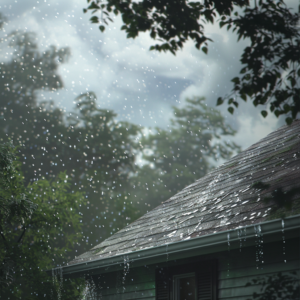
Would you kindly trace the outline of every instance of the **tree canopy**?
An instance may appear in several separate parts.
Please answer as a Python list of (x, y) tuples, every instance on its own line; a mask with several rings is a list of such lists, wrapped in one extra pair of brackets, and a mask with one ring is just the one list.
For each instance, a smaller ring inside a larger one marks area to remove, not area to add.
[[(238, 147), (232, 143), (225, 143), (224, 138), (235, 134), (218, 111), (208, 108), (200, 98), (190, 99), (182, 108), (175, 108), (170, 130), (159, 128), (143, 128), (135, 124), (119, 120), (115, 111), (98, 107), (95, 93), (86, 91), (75, 98), (73, 110), (67, 112), (52, 101), (40, 100), (41, 91), (62, 89), (64, 83), (58, 73), (59, 65), (65, 62), (70, 54), (70, 49), (49, 47), (41, 53), (34, 33), (18, 31), (4, 37), (13, 44), (14, 51), (11, 58), (1, 62), (0, 92), (2, 104), (0, 108), (0, 150), (0, 240), (1, 244), (0, 255), (0, 288), (4, 295), (13, 294), (12, 298), (38, 299), (43, 293), (50, 297), (53, 290), (57, 298), (75, 299), (80, 296), (82, 284), (72, 281), (64, 282), (61, 289), (61, 279), (47, 277), (44, 270), (62, 265), (79, 253), (89, 249), (143, 214), (146, 210), (159, 204), (188, 184), (205, 175), (213, 166), (212, 161), (218, 157), (228, 158)], [(137, 158), (142, 156), (146, 166), (137, 166)], [(185, 149), (178, 150), (180, 141), (185, 142)]]
[[(49, 90), (60, 90), (63, 86), (63, 82), (58, 73), (58, 66), (65, 62), (70, 54), (70, 49), (50, 47), (43, 52), (39, 49), (35, 33), (18, 31), (11, 34), (7, 38), (10, 43), (14, 43), (13, 57), (1, 64), (1, 71), (3, 75), (0, 80), (0, 91), (2, 103), (0, 110), (0, 142), (7, 142), (10, 138), (15, 145), (19, 146), (19, 158), (26, 185), (43, 177), (50, 181), (62, 172), (66, 171), (71, 183), (69, 187), (70, 191), (83, 192), (87, 200), (81, 208), (84, 226), (83, 230), (85, 238), (73, 247), (73, 257), (76, 250), (85, 251), (92, 245), (128, 224), (126, 218), (135, 219), (135, 210), (128, 199), (129, 182), (128, 178), (130, 173), (134, 171), (134, 150), (139, 147), (135, 142), (135, 138), (139, 132), (138, 126), (129, 123), (116, 120), (116, 114), (111, 110), (97, 108), (96, 95), (92, 92), (83, 93), (74, 100), (76, 104), (73, 111), (67, 113), (52, 101), (39, 101), (40, 91)], [(101, 235), (97, 234), (96, 228), (101, 227)]]
[(0, 228), (1, 232), (0, 253), (0, 282), (1, 296), (10, 299), (37, 299), (41, 297), (45, 299), (68, 298), (77, 299), (82, 291), (81, 280), (67, 280), (61, 290), (60, 283), (48, 276), (45, 271), (60, 266), (70, 258), (69, 253), (72, 249), (83, 237), (82, 230), (81, 216), (78, 212), (81, 206), (85, 201), (83, 196), (80, 192), (68, 193), (70, 181), (65, 173), (61, 173), (51, 181), (44, 179), (34, 182), (28, 185), (24, 184), (24, 177), (20, 169), (20, 163), (16, 155), (16, 148), (11, 144), (0, 144), (0, 163), (1, 167), (0, 180)]
[[(270, 110), (278, 117), (282, 115), (286, 115), (286, 123), (290, 124), (297, 116), (300, 111), (300, 89), (299, 85), (300, 67), (300, 33), (298, 25), (300, 13), (300, 5), (298, 13), (292, 11), (283, 0), (272, 1), (268, 0), (260, 0), (253, 3), (244, 0), (230, 1), (215, 1), (211, 0), (199, 1), (176, 0), (172, 1), (143, 0), (138, 2), (131, 0), (120, 1), (116, 0), (108, 0), (104, 3), (100, 0), (86, 0), (90, 4), (83, 12), (91, 11), (93, 15), (90, 20), (93, 23), (101, 23), (99, 29), (103, 32), (108, 21), (112, 21), (112, 14), (121, 14), (124, 25), (120, 28), (127, 33), (127, 38), (136, 38), (140, 32), (148, 32), (150, 37), (157, 42), (149, 48), (150, 50), (169, 51), (174, 54), (189, 40), (193, 41), (197, 49), (201, 49), (206, 54), (208, 50), (208, 43), (213, 41), (204, 34), (205, 24), (218, 22), (220, 27), (227, 26), (227, 29), (237, 33), (238, 39), (250, 39), (250, 45), (245, 48), (241, 57), (242, 68), (237, 76), (232, 79), (233, 87), (231, 93), (217, 99), (217, 106), (227, 101), (229, 113), (233, 113), (238, 106), (241, 99), (245, 101), (250, 100), (254, 106), (261, 105), (265, 107), (261, 112), (263, 118), (267, 116), (266, 104), (270, 106)], [(243, 13), (239, 14), (237, 9), (243, 9)], [(101, 16), (94, 15), (101, 10)]]
[(214, 163), (221, 159), (229, 159), (232, 155), (240, 150), (240, 147), (230, 141), (230, 138), (235, 135), (236, 131), (232, 129), (218, 110), (208, 107), (205, 103), (205, 98), (195, 97), (192, 99), (186, 99), (184, 107), (173, 107), (173, 117), (171, 120), (171, 125), (166, 129), (156, 128), (146, 135), (141, 140), (141, 144), (143, 148), (143, 160), (148, 163), (141, 167), (137, 167), (137, 175), (130, 178), (138, 195), (138, 199), (142, 199), (146, 206), (155, 207), (196, 180), (204, 176), (214, 168)]

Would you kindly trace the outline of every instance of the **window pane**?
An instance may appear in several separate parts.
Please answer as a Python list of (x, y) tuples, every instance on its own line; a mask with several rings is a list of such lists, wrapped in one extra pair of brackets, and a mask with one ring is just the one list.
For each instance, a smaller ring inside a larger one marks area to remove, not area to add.
[(187, 277), (181, 278), (179, 280), (179, 300), (196, 300), (196, 294), (195, 277), (193, 276), (189, 276), (191, 277)]

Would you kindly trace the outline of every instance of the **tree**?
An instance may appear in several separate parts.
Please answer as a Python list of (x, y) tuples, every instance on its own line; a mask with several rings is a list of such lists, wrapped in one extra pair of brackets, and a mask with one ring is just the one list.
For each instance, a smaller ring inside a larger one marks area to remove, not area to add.
[(20, 165), (15, 154), (16, 149), (10, 144), (0, 144), (0, 163), (1, 167), (0, 180), (0, 226), (1, 230), (0, 265), (0, 276), (1, 298), (12, 299), (38, 299), (42, 297), (46, 299), (52, 299), (57, 296), (63, 299), (75, 299), (80, 296), (82, 289), (82, 280), (68, 281), (58, 289), (58, 296), (56, 289), (57, 282), (53, 283), (52, 278), (47, 275), (45, 271), (61, 265), (69, 259), (68, 254), (75, 243), (82, 239), (82, 229), (81, 216), (77, 213), (84, 201), (83, 194), (68, 192), (69, 184), (68, 176), (64, 173), (59, 174), (52, 182), (43, 179), (34, 182), (25, 187), (24, 178), (20, 169)]
[[(287, 124), (291, 123), (297, 116), (300, 111), (300, 90), (299, 86), (300, 66), (300, 32), (297, 26), (300, 14), (300, 5), (298, 13), (293, 13), (282, 0), (273, 1), (269, 0), (263, 0), (255, 1), (254, 5), (250, 6), (250, 1), (239, 0), (233, 2), (228, 0), (222, 1), (205, 0), (204, 2), (196, 1), (178, 0), (169, 2), (153, 0), (131, 1), (108, 0), (105, 4), (100, 0), (86, 0), (90, 4), (83, 12), (91, 10), (93, 15), (101, 10), (101, 18), (95, 15), (90, 18), (92, 23), (102, 23), (99, 28), (102, 31), (106, 30), (104, 24), (108, 25), (108, 21), (112, 21), (111, 14), (121, 14), (124, 25), (120, 28), (127, 33), (127, 38), (136, 38), (140, 32), (149, 32), (151, 38), (160, 42), (150, 47), (150, 50), (169, 51), (175, 55), (178, 50), (182, 48), (189, 39), (193, 41), (197, 49), (201, 49), (206, 54), (208, 50), (208, 42), (213, 41), (204, 35), (205, 23), (219, 22), (220, 27), (227, 26), (227, 30), (236, 31), (239, 40), (249, 38), (251, 44), (245, 48), (240, 60), (243, 65), (239, 75), (231, 80), (234, 85), (231, 94), (217, 98), (217, 105), (221, 105), (226, 99), (229, 106), (228, 110), (231, 114), (238, 106), (240, 99), (247, 101), (248, 97), (255, 106), (270, 104), (270, 109), (276, 116), (285, 115)], [(244, 8), (243, 14), (239, 15), (235, 8)], [(261, 113), (263, 117), (267, 117), (267, 112), (264, 108)]]
[(267, 276), (261, 277), (256, 278), (246, 284), (246, 286), (260, 286), (260, 293), (254, 292), (252, 298), (247, 300), (255, 299), (259, 300), (292, 299), (298, 299), (300, 295), (299, 279), (299, 275), (295, 272), (286, 272), (282, 273), (280, 272), (275, 274)]
[[(4, 74), (0, 77), (1, 97), (1, 111), (10, 110), (12, 105), (16, 103), (20, 109), (12, 112), (14, 117), (20, 117), (24, 112), (24, 108), (36, 105), (38, 90), (47, 91), (55, 91), (63, 87), (63, 81), (57, 73), (59, 65), (67, 61), (70, 55), (70, 48), (63, 48), (57, 49), (53, 46), (42, 53), (39, 52), (35, 33), (31, 32), (22, 32), (16, 31), (9, 34), (5, 40), (9, 40), (9, 46), (15, 48), (11, 60), (1, 64), (1, 74)], [(0, 42), (5, 42), (2, 38)]]
[[(0, 288), (13, 279), (13, 268), (14, 262), (10, 253), (10, 246), (6, 236), (7, 226), (9, 224), (14, 220), (14, 222), (22, 223), (24, 219), (31, 215), (36, 208), (36, 206), (29, 198), (22, 188), (15, 189), (11, 194), (7, 193), (14, 182), (14, 175), (16, 172), (14, 163), (15, 155), (11, 152), (12, 144), (0, 144), (0, 217), (1, 244), (0, 253), (1, 260), (0, 279)], [(17, 239), (18, 244), (21, 241), (25, 232), (25, 227), (23, 231)]]
[(221, 159), (229, 159), (233, 153), (239, 151), (241, 147), (225, 139), (232, 136), (236, 133), (225, 121), (220, 112), (205, 105), (205, 99), (196, 97), (192, 99), (186, 99), (186, 105), (182, 108), (173, 107), (174, 118), (171, 121), (171, 126), (166, 130), (157, 127), (154, 132), (142, 138), (140, 143), (143, 147), (143, 159), (148, 163), (136, 171), (137, 175), (131, 178), (136, 191), (147, 206), (157, 205), (164, 201), (191, 183), (207, 174), (214, 167), (212, 162)]
[[(56, 50), (53, 46), (41, 53), (34, 33), (15, 32), (8, 36), (7, 40), (15, 49), (13, 56), (10, 60), (1, 64), (1, 70), (4, 74), (0, 81), (0, 92), (3, 105), (0, 109), (0, 141), (5, 142), (11, 139), (19, 148), (19, 154), (25, 179), (25, 185), (43, 177), (49, 180), (53, 179), (61, 172), (67, 171), (73, 191), (82, 191), (87, 198), (86, 205), (81, 210), (84, 214), (83, 220), (86, 225), (83, 230), (86, 239), (80, 243), (81, 251), (88, 249), (101, 238), (105, 238), (128, 223), (128, 218), (134, 218), (135, 210), (129, 200), (127, 178), (134, 168), (134, 159), (135, 137), (139, 131), (138, 126), (125, 122), (116, 121), (116, 114), (111, 110), (97, 108), (95, 94), (91, 92), (80, 95), (76, 100), (76, 105), (73, 112), (67, 113), (50, 101), (39, 101), (38, 92), (46, 90), (56, 90), (63, 87), (63, 83), (58, 73), (59, 65), (67, 60), (71, 50), (64, 48)], [(100, 234), (95, 232), (96, 227), (101, 227)]]

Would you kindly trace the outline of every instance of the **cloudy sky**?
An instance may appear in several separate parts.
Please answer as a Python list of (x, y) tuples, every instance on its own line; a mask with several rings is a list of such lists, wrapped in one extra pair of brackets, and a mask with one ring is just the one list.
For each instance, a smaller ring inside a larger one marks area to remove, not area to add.
[[(241, 67), (239, 60), (243, 49), (248, 44), (247, 40), (237, 42), (236, 35), (219, 28), (218, 24), (205, 26), (205, 32), (214, 42), (209, 44), (208, 56), (196, 49), (192, 43), (187, 43), (182, 51), (175, 56), (169, 53), (156, 53), (148, 50), (152, 42), (147, 34), (142, 34), (135, 40), (127, 40), (124, 32), (120, 30), (121, 22), (119, 18), (114, 19), (114, 23), (110, 24), (104, 33), (100, 32), (97, 25), (89, 22), (90, 14), (83, 14), (83, 9), (87, 6), (85, 0), (66, 0), (62, 1), (52, 0), (2, 0), (0, 4), (0, 11), (7, 17), (9, 22), (5, 27), (6, 34), (16, 29), (36, 32), (41, 51), (52, 45), (59, 47), (70, 47), (72, 55), (68, 63), (62, 64), (59, 70), (64, 82), (65, 87), (56, 94), (45, 94), (46, 99), (53, 98), (57, 104), (65, 107), (68, 111), (72, 110), (75, 97), (87, 91), (94, 91), (97, 95), (99, 107), (113, 109), (118, 113), (120, 119), (147, 126), (167, 126), (172, 113), (171, 106), (181, 106), (186, 97), (201, 96), (206, 97), (208, 105), (215, 107), (216, 99), (230, 91), (232, 87), (230, 80), (238, 74)], [(283, 120), (279, 120), (272, 116), (265, 119), (261, 117), (259, 109), (253, 107), (251, 103), (241, 103), (238, 110), (232, 117), (227, 111), (226, 104), (220, 108), (227, 121), (237, 129), (238, 133), (234, 139), (244, 149), (277, 128), (284, 124)], [(288, 1), (289, 7), (297, 7), (297, 0)], [(1, 56), (3, 60), (5, 50), (2, 48)]]

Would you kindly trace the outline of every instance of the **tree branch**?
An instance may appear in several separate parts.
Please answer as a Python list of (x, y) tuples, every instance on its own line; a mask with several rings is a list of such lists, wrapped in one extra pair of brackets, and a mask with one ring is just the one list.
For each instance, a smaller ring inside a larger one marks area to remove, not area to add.
[(20, 243), (22, 239), (23, 235), (24, 236), (26, 229), (25, 225), (24, 227), (23, 225), (24, 229), (22, 233), (17, 242), (18, 243)]

